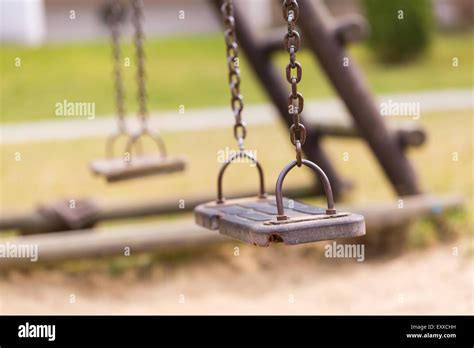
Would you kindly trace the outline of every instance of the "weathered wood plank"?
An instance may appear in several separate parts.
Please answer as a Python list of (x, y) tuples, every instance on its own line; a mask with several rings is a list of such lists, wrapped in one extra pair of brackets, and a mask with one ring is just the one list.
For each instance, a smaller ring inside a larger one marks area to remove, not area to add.
[[(3, 239), (0, 244), (21, 245), (37, 245), (39, 253), (38, 262), (55, 262), (63, 260), (124, 254), (124, 247), (129, 247), (132, 253), (160, 250), (169, 250), (215, 243), (219, 243), (232, 240), (222, 236), (215, 232), (204, 229), (195, 225), (191, 218), (170, 223), (133, 225), (66, 232), (53, 233), (25, 236)], [(403, 198), (403, 208), (399, 208), (399, 203), (396, 199), (387, 203), (374, 203), (349, 207), (337, 206), (338, 210), (342, 211), (346, 210), (364, 215), (368, 234), (375, 231), (390, 227), (400, 226), (420, 217), (433, 214), (438, 215), (447, 209), (460, 208), (464, 203), (463, 195), (451, 194), (443, 196), (423, 195)], [(26, 258), (0, 258), (0, 268), (31, 265), (31, 261)]]

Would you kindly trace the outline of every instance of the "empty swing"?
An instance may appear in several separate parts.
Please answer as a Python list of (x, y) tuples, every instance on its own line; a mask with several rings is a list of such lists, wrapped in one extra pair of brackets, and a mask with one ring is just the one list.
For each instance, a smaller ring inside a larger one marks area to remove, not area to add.
[[(137, 116), (141, 127), (137, 133), (131, 134), (127, 129), (125, 120), (124, 93), (121, 63), (120, 40), (120, 23), (125, 16), (125, 8), (121, 0), (113, 0), (106, 14), (106, 18), (111, 30), (114, 61), (117, 117), (118, 131), (106, 140), (106, 158), (95, 160), (91, 163), (91, 169), (95, 174), (103, 176), (109, 182), (131, 179), (151, 175), (170, 173), (185, 170), (186, 160), (182, 157), (171, 157), (167, 155), (166, 146), (159, 133), (150, 129), (148, 123), (147, 92), (146, 94), (144, 51), (143, 47), (144, 35), (142, 27), (143, 11), (143, 5), (141, 0), (132, 0), (132, 20), (135, 32), (134, 41), (136, 52), (139, 111)], [(149, 137), (157, 145), (158, 153), (144, 154), (141, 141), (145, 137)], [(125, 136), (127, 140), (123, 156), (117, 157), (114, 152), (115, 143), (121, 136)], [(133, 151), (138, 152), (136, 156)]]
[[(290, 57), (290, 62), (286, 68), (286, 77), (291, 86), (291, 92), (288, 99), (288, 110), (294, 122), (290, 129), (290, 139), (296, 150), (296, 159), (286, 165), (279, 175), (276, 183), (275, 196), (265, 195), (263, 171), (258, 162), (242, 150), (235, 156), (228, 159), (221, 168), (218, 177), (217, 200), (199, 205), (195, 210), (195, 217), (197, 224), (219, 232), (230, 237), (259, 246), (267, 246), (272, 242), (282, 242), (288, 245), (292, 245), (345, 237), (361, 236), (365, 234), (365, 222), (363, 216), (346, 212), (336, 212), (330, 182), (323, 170), (312, 162), (302, 158), (302, 147), (306, 139), (306, 131), (304, 125), (300, 123), (300, 115), (303, 109), (304, 97), (296, 88), (302, 77), (302, 68), (295, 55), (300, 46), (300, 35), (295, 29), (295, 23), (298, 17), (298, 3), (294, 0), (283, 1), (283, 13), (288, 25), (288, 32), (283, 39)], [(225, 169), (239, 154), (253, 160), (257, 166), (260, 178), (260, 190), (258, 196), (237, 199), (225, 200), (222, 193), (222, 180)], [(327, 201), (327, 208), (315, 207), (283, 197), (282, 188), (285, 177), (295, 167), (301, 167), (303, 164), (317, 173), (323, 185)], [(235, 97), (233, 87), (241, 81), (234, 76), (240, 76), (231, 70), (232, 54), (237, 54), (237, 45), (235, 35), (235, 23), (232, 1), (228, 0), (222, 6), (229, 67), (229, 76), (232, 94), (232, 104), (234, 108), (234, 100), (242, 100)], [(292, 69), (296, 69), (296, 76), (292, 75)]]

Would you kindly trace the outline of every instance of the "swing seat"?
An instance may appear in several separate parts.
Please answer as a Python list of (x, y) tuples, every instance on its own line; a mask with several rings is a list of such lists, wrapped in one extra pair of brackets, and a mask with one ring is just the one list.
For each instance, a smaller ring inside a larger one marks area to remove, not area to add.
[[(226, 161), (219, 171), (217, 187), (217, 200), (199, 205), (195, 209), (195, 220), (198, 225), (213, 230), (217, 230), (222, 234), (258, 246), (267, 246), (271, 243), (282, 242), (287, 245), (293, 245), (346, 237), (356, 237), (365, 235), (365, 221), (363, 216), (346, 212), (337, 212), (335, 208), (332, 191), (329, 180), (321, 168), (312, 162), (302, 159), (300, 163), (294, 160), (286, 166), (279, 175), (276, 185), (275, 196), (267, 196), (265, 192), (263, 169), (257, 160), (250, 154), (244, 151), (240, 151)], [(328, 204), (326, 208), (313, 207), (309, 205), (283, 197), (282, 192), (283, 181), (289, 171), (299, 164), (307, 166), (317, 172), (323, 184)], [(237, 199), (225, 200), (222, 191), (224, 171), (235, 159), (243, 157), (249, 159), (256, 165), (259, 175), (260, 188), (258, 196)]]
[[(104, 176), (108, 183), (154, 175), (166, 174), (185, 170), (186, 164), (186, 158), (181, 156), (168, 156), (164, 142), (158, 132), (152, 132), (147, 128), (143, 128), (140, 132), (133, 135), (125, 133), (116, 133), (109, 137), (106, 143), (106, 158), (93, 161), (90, 166), (93, 173), (99, 175)], [(131, 156), (128, 161), (123, 157), (114, 156), (114, 144), (121, 135), (125, 135), (129, 138), (127, 142), (124, 154), (131, 154), (134, 148), (138, 146), (138, 154)], [(140, 140), (145, 136), (150, 137), (155, 143), (159, 151), (144, 155)]]
[(212, 230), (218, 230), (222, 234), (258, 246), (267, 246), (271, 243), (282, 242), (287, 245), (293, 245), (346, 237), (355, 237), (365, 235), (365, 225), (364, 216), (343, 212), (328, 215), (325, 208), (314, 207), (301, 202), (283, 198), (283, 202), (285, 209), (286, 220), (277, 220), (278, 213), (275, 196), (269, 196), (265, 198), (255, 197), (228, 200), (221, 203), (215, 201), (199, 205), (195, 210), (195, 218), (197, 224)]
[(128, 162), (121, 158), (100, 159), (96, 160), (91, 163), (91, 170), (98, 175), (104, 176), (107, 182), (113, 182), (153, 175), (157, 175), (183, 171), (186, 166), (186, 159), (183, 157), (176, 157), (164, 156), (160, 154), (149, 155), (135, 156)]

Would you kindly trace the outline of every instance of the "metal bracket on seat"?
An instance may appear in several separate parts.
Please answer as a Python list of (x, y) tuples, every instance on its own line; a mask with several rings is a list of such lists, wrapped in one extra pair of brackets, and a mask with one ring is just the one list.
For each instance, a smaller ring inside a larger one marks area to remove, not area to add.
[(251, 197), (229, 200), (223, 203), (210, 202), (202, 204), (195, 208), (195, 221), (199, 225), (212, 230), (218, 230), (220, 234), (226, 235), (235, 239), (259, 246), (267, 246), (271, 243), (283, 242), (287, 245), (293, 245), (346, 237), (357, 237), (365, 234), (365, 222), (362, 215), (347, 213), (339, 213), (332, 215), (327, 215), (325, 209), (312, 206), (286, 198), (282, 198), (288, 220), (277, 220), (277, 209), (275, 196), (269, 196), (265, 198)]
[[(166, 154), (166, 148), (162, 139), (158, 133), (152, 133), (147, 129), (143, 129), (142, 131), (129, 137), (127, 144), (125, 153), (128, 154), (129, 158), (114, 157), (114, 145), (116, 140), (124, 133), (120, 133), (113, 135), (107, 140), (106, 147), (107, 158), (96, 160), (91, 163), (91, 169), (95, 174), (104, 176), (108, 182), (113, 182), (152, 175), (170, 173), (184, 170), (186, 166), (186, 158), (181, 156), (179, 157), (168, 157)], [(140, 141), (143, 135), (148, 135), (156, 144), (159, 150), (159, 154), (144, 155)], [(139, 155), (132, 155), (134, 145), (138, 147)]]
[[(319, 176), (323, 184), (323, 185), (327, 200), (327, 205), (326, 214), (331, 215), (336, 214), (336, 210), (334, 207), (334, 202), (333, 195), (331, 187), (329, 180), (323, 170), (318, 166), (312, 162), (304, 159), (302, 159), (300, 163), (314, 170)], [(284, 209), (282, 199), (282, 188), (283, 182), (286, 176), (291, 169), (298, 165), (298, 161), (295, 160), (289, 163), (282, 171), (279, 175), (277, 181), (275, 190), (277, 206), (278, 210), (277, 220), (287, 220), (288, 218), (284, 213)]]
[[(218, 195), (217, 200), (199, 205), (194, 209), (196, 224), (212, 230), (219, 230), (220, 233), (239, 240), (259, 246), (267, 246), (271, 243), (282, 242), (288, 245), (292, 245), (344, 237), (353, 237), (365, 235), (365, 222), (363, 216), (344, 212), (337, 213), (334, 207), (332, 192), (329, 181), (323, 171), (312, 162), (303, 159), (301, 163), (317, 171), (322, 178), (328, 201), (327, 209), (310, 206), (306, 204), (282, 197), (282, 186), (284, 177), (298, 163), (294, 160), (283, 170), (278, 179), (276, 187), (277, 196), (266, 196), (264, 189), (263, 170), (255, 158), (246, 152), (242, 151), (229, 158), (220, 170), (218, 178)], [(222, 181), (225, 170), (237, 157), (246, 157), (255, 163), (259, 172), (260, 184), (260, 191), (258, 196), (225, 200), (222, 193)]]
[(256, 166), (258, 170), (259, 176), (259, 198), (265, 198), (266, 196), (265, 190), (263, 169), (258, 161), (248, 152), (244, 150), (240, 150), (233, 155), (228, 158), (221, 168), (218, 175), (217, 199), (217, 203), (222, 203), (226, 200), (223, 196), (222, 184), (224, 173), (227, 167), (234, 161), (238, 158), (246, 158), (252, 161)]

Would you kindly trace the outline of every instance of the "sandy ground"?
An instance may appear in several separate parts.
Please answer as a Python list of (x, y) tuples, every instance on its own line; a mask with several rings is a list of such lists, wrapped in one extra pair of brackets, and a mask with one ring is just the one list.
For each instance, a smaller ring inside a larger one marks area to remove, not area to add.
[(473, 289), (474, 269), (473, 257), (465, 241), (448, 245), (435, 246), (422, 250), (410, 251), (396, 257), (363, 261), (327, 259), (320, 251), (305, 247), (282, 248), (278, 247), (261, 249), (250, 247), (241, 247), (239, 256), (233, 256), (233, 245), (216, 256), (211, 254), (192, 262), (172, 267), (155, 267), (148, 276), (138, 276), (133, 272), (118, 276), (112, 276), (106, 272), (94, 272), (65, 274), (58, 271), (38, 271), (31, 274), (12, 272), (0, 280), (0, 313), (8, 314), (278, 314), (419, 314), (474, 313)]

